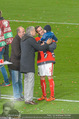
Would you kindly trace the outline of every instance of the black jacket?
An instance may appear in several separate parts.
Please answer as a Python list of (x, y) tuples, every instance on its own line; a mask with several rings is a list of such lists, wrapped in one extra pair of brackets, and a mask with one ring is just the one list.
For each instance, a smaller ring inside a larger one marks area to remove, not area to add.
[(39, 51), (44, 51), (48, 50), (49, 46), (50, 45), (46, 44), (42, 46), (38, 43), (36, 41), (32, 36), (28, 36), (26, 33), (21, 41), (21, 55), (20, 66), (20, 70), (22, 73), (33, 72), (35, 73), (35, 52), (41, 50)]
[(18, 70), (19, 72), (20, 68), (20, 62), (21, 50), (20, 45), (21, 39), (17, 34), (13, 40), (12, 44), (11, 45), (11, 56), (9, 61), (10, 61), (14, 64), (10, 65), (9, 64), (10, 69), (14, 70)]

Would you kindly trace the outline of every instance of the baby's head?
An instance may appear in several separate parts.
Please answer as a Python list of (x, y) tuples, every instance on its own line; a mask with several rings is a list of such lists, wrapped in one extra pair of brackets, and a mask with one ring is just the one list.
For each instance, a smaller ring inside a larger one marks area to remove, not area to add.
[(51, 26), (50, 25), (46, 25), (44, 28), (44, 32), (48, 32), (51, 31)]

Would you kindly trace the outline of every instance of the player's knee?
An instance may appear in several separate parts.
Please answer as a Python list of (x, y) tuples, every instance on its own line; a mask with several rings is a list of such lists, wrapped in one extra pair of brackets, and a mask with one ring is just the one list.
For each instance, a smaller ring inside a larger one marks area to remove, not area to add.
[(45, 78), (45, 76), (41, 76), (40, 79), (40, 80), (44, 80)]
[(54, 77), (52, 76), (48, 76), (48, 79), (52, 79)]

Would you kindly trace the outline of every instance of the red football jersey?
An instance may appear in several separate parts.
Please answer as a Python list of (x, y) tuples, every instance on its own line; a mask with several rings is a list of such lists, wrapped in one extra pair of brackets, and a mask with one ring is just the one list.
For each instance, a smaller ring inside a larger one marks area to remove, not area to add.
[[(42, 51), (38, 51), (38, 54), (37, 65), (39, 65), (52, 62), (53, 63), (55, 63), (55, 57), (53, 57), (51, 52), (49, 51), (45, 52), (47, 53), (47, 57), (45, 59), (44, 56), (44, 52)], [(40, 37), (36, 37), (35, 40), (38, 41), (42, 38)]]

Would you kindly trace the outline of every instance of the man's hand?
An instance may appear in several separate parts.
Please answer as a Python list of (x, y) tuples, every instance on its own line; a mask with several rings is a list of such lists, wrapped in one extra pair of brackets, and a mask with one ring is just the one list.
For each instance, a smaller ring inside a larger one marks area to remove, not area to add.
[(48, 39), (46, 43), (49, 44), (53, 43), (52, 42), (52, 38), (50, 39)]

